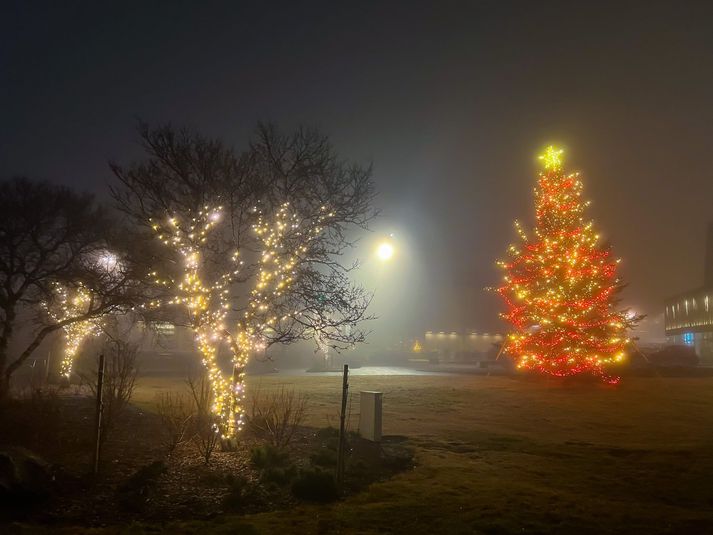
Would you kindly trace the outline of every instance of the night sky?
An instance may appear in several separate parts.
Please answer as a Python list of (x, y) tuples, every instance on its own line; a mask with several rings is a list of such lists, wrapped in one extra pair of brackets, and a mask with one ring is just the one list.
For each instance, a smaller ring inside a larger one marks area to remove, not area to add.
[(242, 148), (258, 120), (270, 120), (286, 126), (315, 125), (330, 135), (342, 155), (374, 165), (383, 216), (375, 225), (375, 236), (391, 231), (404, 252), (380, 281), (382, 312), (400, 331), (443, 330), (502, 330), (497, 300), (482, 289), (501, 280), (494, 264), (515, 237), (511, 221), (532, 222), (537, 153), (551, 141), (565, 146), (569, 168), (581, 170), (596, 227), (613, 245), (627, 282), (625, 303), (656, 318), (666, 297), (702, 284), (705, 230), (713, 215), (713, 4), (690, 2), (404, 2), (366, 3), (326, 2), (252, 3), (240, 8), (239, 2), (4, 2), (0, 6), (0, 178), (21, 174), (90, 189), (105, 198), (109, 159), (127, 163), (140, 157), (135, 134), (136, 119), (192, 126)]

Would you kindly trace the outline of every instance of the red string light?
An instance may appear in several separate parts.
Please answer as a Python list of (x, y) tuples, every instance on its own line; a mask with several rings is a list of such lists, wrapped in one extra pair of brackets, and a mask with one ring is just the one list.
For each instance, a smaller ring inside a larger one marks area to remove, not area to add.
[(629, 341), (625, 333), (631, 325), (622, 311), (615, 310), (616, 294), (622, 288), (616, 273), (619, 260), (612, 259), (610, 249), (601, 245), (591, 223), (584, 221), (583, 214), (588, 203), (581, 200), (582, 184), (577, 174), (565, 175), (562, 169), (562, 152), (549, 147), (542, 157), (546, 168), (540, 175), (536, 191), (536, 223), (532, 239), (515, 223), (523, 243), (518, 247), (512, 245), (509, 250), (510, 260), (499, 263), (506, 273), (504, 284), (496, 290), (504, 300), (508, 310), (500, 315), (513, 326), (514, 330), (506, 339), (504, 351), (515, 359), (518, 367), (555, 376), (568, 376), (586, 373), (594, 375), (609, 383), (616, 383), (620, 379), (607, 373), (609, 367), (622, 361)]

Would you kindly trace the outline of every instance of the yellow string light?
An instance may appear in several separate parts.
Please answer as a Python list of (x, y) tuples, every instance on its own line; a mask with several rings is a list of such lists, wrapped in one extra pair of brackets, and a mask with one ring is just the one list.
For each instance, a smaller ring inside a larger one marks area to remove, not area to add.
[(537, 158), (542, 161), (546, 170), (554, 170), (562, 168), (562, 155), (564, 151), (562, 149), (558, 149), (551, 145), (546, 148), (544, 153)]
[[(212, 394), (212, 411), (218, 422), (216, 429), (226, 438), (232, 437), (245, 426), (245, 368), (250, 356), (261, 341), (263, 333), (274, 325), (277, 319), (270, 311), (274, 302), (282, 297), (295, 280), (295, 269), (300, 259), (307, 251), (307, 244), (321, 233), (323, 220), (330, 215), (324, 207), (313, 224), (302, 225), (296, 214), (291, 212), (289, 203), (283, 203), (271, 221), (258, 212), (258, 220), (253, 229), (261, 248), (254, 285), (249, 295), (249, 303), (233, 334), (226, 326), (231, 288), (240, 272), (240, 256), (238, 250), (231, 255), (233, 265), (212, 284), (205, 281), (202, 252), (210, 233), (222, 218), (222, 209), (205, 207), (195, 217), (185, 220), (176, 214), (163, 223), (152, 221), (152, 227), (163, 244), (175, 251), (184, 259), (181, 280), (160, 279), (153, 271), (154, 283), (176, 289), (173, 296), (167, 304), (184, 306), (188, 313), (191, 327), (195, 334), (198, 349), (207, 372)], [(234, 369), (231, 377), (226, 377), (217, 360), (218, 349), (224, 341), (231, 349)], [(292, 234), (299, 236), (301, 244), (289, 249), (285, 239)]]
[[(51, 318), (58, 323), (82, 316), (88, 313), (92, 302), (92, 296), (90, 291), (82, 285), (70, 290), (56, 282), (53, 286), (55, 297), (53, 301), (43, 303)], [(74, 362), (82, 343), (89, 337), (98, 335), (101, 331), (101, 320), (97, 318), (69, 322), (62, 327), (65, 337), (65, 344), (60, 369), (61, 375), (70, 378)]]

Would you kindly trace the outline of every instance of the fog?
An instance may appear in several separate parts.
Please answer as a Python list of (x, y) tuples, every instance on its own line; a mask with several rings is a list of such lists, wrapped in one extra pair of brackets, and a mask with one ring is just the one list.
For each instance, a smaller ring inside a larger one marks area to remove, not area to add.
[[(0, 57), (0, 176), (23, 174), (85, 188), (107, 198), (108, 161), (130, 162), (141, 158), (134, 130), (136, 116), (153, 123), (186, 124), (241, 148), (258, 120), (272, 120), (287, 128), (300, 124), (315, 125), (329, 135), (343, 157), (373, 165), (382, 215), (362, 238), (356, 254), (363, 264), (355, 280), (374, 290), (371, 347), (377, 348), (422, 335), (425, 330), (502, 332), (506, 327), (498, 318), (499, 302), (483, 290), (501, 278), (494, 264), (514, 238), (513, 219), (532, 224), (536, 156), (546, 143), (563, 144), (568, 168), (582, 171), (586, 197), (593, 201), (589, 214), (622, 261), (624, 304), (650, 316), (640, 334), (656, 340), (662, 337), (661, 309), (666, 296), (701, 285), (706, 223), (711, 219), (710, 141), (713, 135), (711, 7), (703, 4), (647, 3), (645, 10), (635, 4), (549, 2), (542, 4), (464, 3), (354, 6), (334, 13), (332, 4), (289, 5), (273, 11), (209, 2), (168, 13), (157, 5), (140, 3), (132, 10), (57, 5), (43, 12), (23, 3), (3, 5)], [(391, 262), (381, 264), (373, 258), (377, 241), (392, 233), (396, 253)]]

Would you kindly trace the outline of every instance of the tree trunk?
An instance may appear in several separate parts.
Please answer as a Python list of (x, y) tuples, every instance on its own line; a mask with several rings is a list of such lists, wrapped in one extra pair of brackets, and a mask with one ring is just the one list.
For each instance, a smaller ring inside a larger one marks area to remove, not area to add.
[(9, 392), (9, 375), (7, 368), (8, 345), (13, 331), (16, 314), (14, 302), (7, 303), (3, 311), (5, 316), (0, 337), (0, 400), (6, 399)]
[(8, 398), (9, 390), (9, 377), (3, 370), (0, 374), (0, 403)]
[(45, 338), (48, 335), (61, 327), (61, 325), (46, 326), (39, 331), (33, 340), (20, 355), (20, 356), (7, 366), (3, 366), (0, 381), (0, 394), (3, 387), (3, 380), (5, 390), (4, 394), (7, 395), (9, 388), (10, 379), (12, 375), (37, 348)]
[(231, 427), (236, 426), (238, 431), (242, 428), (245, 408), (241, 397), (244, 393), (244, 383), (242, 376), (244, 372), (245, 366), (234, 362), (233, 367), (233, 373), (231, 379), (231, 400), (233, 412), (238, 422), (231, 422)]

